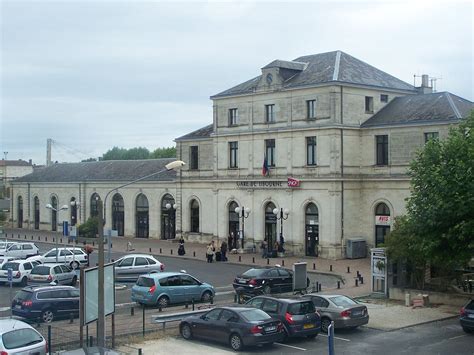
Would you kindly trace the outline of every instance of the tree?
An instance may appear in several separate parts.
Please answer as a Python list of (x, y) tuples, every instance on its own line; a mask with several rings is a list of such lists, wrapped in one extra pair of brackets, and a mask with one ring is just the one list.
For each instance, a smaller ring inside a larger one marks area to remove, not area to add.
[(167, 148), (158, 148), (155, 150), (150, 154), (150, 158), (154, 159), (167, 158), (175, 158), (176, 156), (176, 148), (174, 147), (169, 147)]
[(452, 128), (446, 140), (430, 140), (418, 154), (410, 166), (409, 173), (411, 180), (412, 194), (407, 200), (407, 215), (398, 221), (393, 231), (386, 240), (387, 252), (393, 260), (405, 259), (419, 267), (427, 263), (443, 270), (451, 270), (467, 264), (474, 254), (474, 110), (469, 117), (456, 128)]

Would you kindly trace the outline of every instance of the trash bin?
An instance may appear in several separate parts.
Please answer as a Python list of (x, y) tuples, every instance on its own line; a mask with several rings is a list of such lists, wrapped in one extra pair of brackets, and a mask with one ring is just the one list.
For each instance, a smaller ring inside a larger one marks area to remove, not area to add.
[(410, 293), (405, 293), (405, 306), (407, 307), (411, 306), (411, 298)]

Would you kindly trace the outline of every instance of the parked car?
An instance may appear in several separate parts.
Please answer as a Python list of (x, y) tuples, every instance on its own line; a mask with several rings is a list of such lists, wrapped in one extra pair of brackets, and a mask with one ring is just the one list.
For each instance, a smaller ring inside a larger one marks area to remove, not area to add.
[(285, 337), (304, 337), (313, 338), (317, 336), (321, 329), (321, 319), (311, 300), (307, 299), (282, 299), (265, 296), (256, 296), (245, 304), (262, 310), (271, 316), (278, 319), (283, 323), (284, 329)]
[(26, 286), (28, 280), (28, 276), (34, 267), (40, 263), (35, 261), (31, 262), (27, 260), (13, 260), (4, 264), (0, 270), (0, 283), (4, 283), (8, 282), (8, 269), (11, 268), (12, 270), (12, 284), (19, 284), (22, 286)]
[(474, 331), (474, 299), (472, 299), (469, 301), (461, 308), (460, 313), (460, 323), (463, 329), (466, 333), (469, 333)]
[(164, 264), (158, 261), (155, 257), (151, 255), (141, 254), (131, 254), (123, 257), (117, 260), (115, 264), (115, 279), (122, 281), (131, 281), (135, 282), (140, 275), (148, 273), (160, 272), (164, 271)]
[(5, 251), (12, 245), (17, 243), (15, 242), (9, 242), (5, 240), (4, 241), (0, 241), (0, 256), (3, 255), (4, 255)]
[[(267, 268), (253, 268), (236, 277), (233, 283), (234, 289), (238, 292), (252, 293), (258, 295), (262, 293), (266, 294), (286, 292), (293, 292), (293, 273), (291, 270), (280, 267), (269, 267)], [(307, 279), (307, 286), (309, 286), (309, 279)]]
[(28, 283), (32, 285), (57, 284), (55, 285), (70, 285), (74, 286), (77, 282), (77, 276), (75, 272), (67, 265), (61, 264), (43, 264), (35, 266), (28, 276)]
[(356, 328), (359, 326), (367, 324), (369, 320), (369, 314), (366, 306), (362, 305), (352, 298), (342, 295), (330, 295), (308, 294), (301, 297), (311, 299), (321, 317), (321, 330), (326, 333), (331, 322), (334, 321), (335, 328)]
[(9, 256), (24, 259), (39, 254), (39, 250), (37, 246), (33, 243), (15, 243), (11, 245), (2, 253), (5, 256)]
[(86, 265), (88, 260), (88, 256), (81, 248), (75, 248), (64, 247), (60, 248), (54, 248), (43, 254), (39, 258), (34, 258), (39, 260), (43, 263), (58, 263), (69, 264), (70, 267), (74, 269), (78, 268), (82, 265)]
[(46, 323), (49, 323), (56, 319), (63, 318), (69, 318), (71, 314), (75, 317), (79, 317), (79, 309), (80, 291), (72, 286), (44, 286), (42, 287), (28, 286), (16, 293), (11, 306), (13, 315), (33, 320), (40, 320)]
[(153, 273), (140, 276), (132, 288), (131, 297), (132, 301), (142, 304), (149, 305), (157, 305), (162, 307), (166, 307), (172, 303), (182, 303), (196, 301), (208, 302), (215, 295), (215, 291), (212, 285), (202, 282), (190, 275), (185, 273), (175, 272), (164, 272), (160, 273)]
[(15, 354), (24, 354), (45, 355), (48, 351), (48, 346), (46, 341), (42, 335), (30, 325), (22, 321), (14, 319), (0, 319), (0, 354), (12, 355)]
[(6, 263), (13, 260), (17, 260), (17, 258), (13, 257), (4, 256), (0, 256), (0, 268)]
[(219, 307), (213, 309), (202, 315), (191, 316), (183, 319), (180, 324), (180, 333), (184, 339), (189, 340), (194, 337), (198, 338), (202, 338), (229, 344), (234, 351), (239, 351), (245, 346), (249, 346), (265, 344), (271, 344), (283, 340), (284, 336), (283, 323), (277, 319), (273, 318), (263, 311), (258, 309), (243, 307)]

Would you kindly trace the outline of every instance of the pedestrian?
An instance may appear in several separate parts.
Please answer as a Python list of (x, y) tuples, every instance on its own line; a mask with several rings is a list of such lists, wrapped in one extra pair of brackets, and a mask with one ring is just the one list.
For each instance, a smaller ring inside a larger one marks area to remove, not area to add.
[(179, 241), (178, 254), (178, 255), (183, 256), (181, 255), (185, 255), (184, 240), (182, 236), (181, 237)]
[(268, 247), (266, 239), (265, 239), (263, 240), (262, 241), (262, 242), (260, 246), (262, 255), (262, 258), (267, 258), (268, 255), (267, 254)]
[(208, 263), (212, 263), (213, 262), (214, 250), (216, 248), (214, 248), (212, 243), (209, 243), (207, 249), (206, 254)]
[(221, 247), (221, 261), (227, 261), (226, 253), (227, 251), (227, 244), (224, 240), (224, 242), (222, 242)]

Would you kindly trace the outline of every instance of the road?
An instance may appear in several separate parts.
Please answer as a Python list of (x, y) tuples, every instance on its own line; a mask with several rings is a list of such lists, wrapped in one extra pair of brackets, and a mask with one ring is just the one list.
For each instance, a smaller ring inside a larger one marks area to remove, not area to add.
[[(227, 293), (233, 290), (232, 286), (232, 282), (235, 276), (248, 270), (251, 266), (222, 263), (208, 263), (203, 259), (191, 259), (158, 255), (156, 257), (159, 261), (165, 264), (165, 271), (176, 271), (185, 270), (197, 278), (201, 281), (209, 283), (215, 287), (218, 293)], [(332, 275), (308, 273), (311, 282), (317, 281), (324, 286), (332, 287), (336, 284), (338, 279)], [(0, 316), (8, 315), (6, 309), (11, 303), (8, 285), (2, 285), (0, 288), (0, 311)], [(130, 289), (133, 283), (122, 283), (127, 287), (122, 290), (117, 290), (116, 295), (116, 304), (130, 303)], [(42, 254), (55, 247), (53, 243), (35, 242)], [(97, 250), (90, 255), (90, 265), (96, 265), (98, 257)], [(128, 253), (122, 252), (112, 251), (111, 258), (115, 260)], [(13, 286), (12, 297), (21, 288)], [(228, 299), (232, 298), (232, 295), (228, 295)]]

